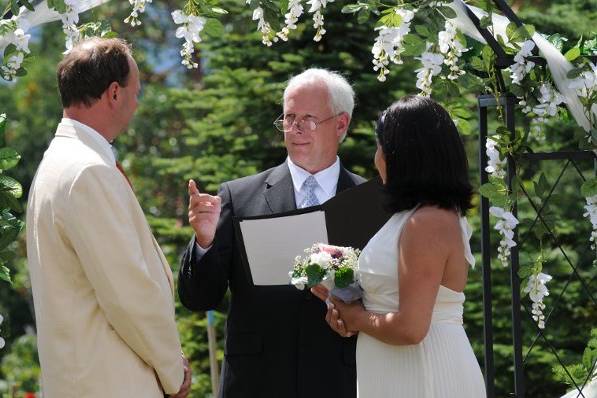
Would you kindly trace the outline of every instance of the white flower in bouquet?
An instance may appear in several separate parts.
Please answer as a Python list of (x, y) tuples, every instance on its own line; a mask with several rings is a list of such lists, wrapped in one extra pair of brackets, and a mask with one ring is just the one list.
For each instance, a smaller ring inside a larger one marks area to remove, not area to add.
[(358, 258), (360, 251), (349, 247), (341, 247), (318, 243), (305, 250), (306, 255), (304, 257), (296, 256), (293, 270), (288, 273), (291, 279), (290, 283), (302, 291), (306, 287), (312, 287), (318, 284), (323, 284), (336, 296), (346, 301), (352, 301), (361, 297), (360, 289), (357, 284)]

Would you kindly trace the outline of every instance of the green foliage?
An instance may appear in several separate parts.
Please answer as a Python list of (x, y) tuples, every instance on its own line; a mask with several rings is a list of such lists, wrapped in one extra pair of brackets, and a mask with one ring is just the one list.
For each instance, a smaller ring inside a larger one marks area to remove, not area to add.
[[(582, 361), (579, 363), (565, 365), (559, 365), (554, 368), (556, 379), (567, 384), (571, 387), (577, 388), (576, 386), (582, 387), (588, 381), (592, 379), (597, 366), (597, 329), (592, 329), (590, 337), (582, 356)], [(573, 380), (570, 379), (569, 374), (571, 375)]]
[(36, 336), (31, 334), (26, 334), (19, 337), (13, 342), (10, 353), (4, 356), (0, 364), (0, 368), (5, 377), (8, 389), (6, 392), (18, 391), (23, 392), (37, 392), (39, 389), (39, 381), (41, 374), (37, 349)]
[(341, 268), (335, 272), (334, 282), (337, 288), (345, 288), (352, 284), (354, 280), (354, 273), (353, 269), (349, 268)]
[(308, 279), (307, 286), (309, 288), (321, 283), (326, 272), (319, 264), (315, 263), (309, 263), (305, 268), (305, 273)]
[[(4, 174), (8, 170), (14, 168), (18, 163), (20, 159), (20, 155), (12, 148), (5, 147), (0, 149), (0, 279), (6, 282), (11, 283), (10, 271), (7, 264), (11, 257), (8, 247), (11, 243), (15, 241), (24, 224), (13, 215), (12, 211), (20, 211), (20, 207), (18, 200), (23, 194), (22, 186), (16, 180)], [(5, 133), (7, 121), (6, 114), (0, 114), (0, 139), (3, 139)]]

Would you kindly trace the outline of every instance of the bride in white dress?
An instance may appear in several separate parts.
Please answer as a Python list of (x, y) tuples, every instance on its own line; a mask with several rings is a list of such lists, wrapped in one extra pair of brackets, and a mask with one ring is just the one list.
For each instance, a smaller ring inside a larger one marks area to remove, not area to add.
[[(481, 398), (486, 396), (482, 375), (463, 326), (463, 302), (469, 264), (475, 265), (469, 245), (471, 230), (463, 215), (471, 206), (472, 189), (468, 180), (468, 166), (463, 144), (449, 115), (439, 104), (426, 97), (408, 96), (388, 107), (378, 122), (377, 133), (378, 147), (374, 160), (389, 198), (388, 205), (395, 213), (363, 249), (359, 262), (360, 283), (364, 292), (362, 302), (347, 304), (332, 297), (326, 319), (334, 330), (344, 336), (359, 333), (356, 353), (358, 396), (362, 398)], [(329, 293), (320, 285), (312, 291), (323, 300)]]

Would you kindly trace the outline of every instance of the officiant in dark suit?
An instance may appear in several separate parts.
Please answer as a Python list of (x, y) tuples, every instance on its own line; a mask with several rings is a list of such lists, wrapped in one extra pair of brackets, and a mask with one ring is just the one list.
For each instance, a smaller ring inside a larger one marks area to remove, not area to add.
[(227, 182), (221, 185), (218, 196), (200, 193), (194, 181), (189, 181), (189, 221), (196, 233), (183, 254), (178, 283), (178, 292), (183, 306), (196, 311), (212, 310), (221, 303), (228, 288), (231, 292), (227, 322), (225, 352), (219, 396), (225, 398), (352, 398), (356, 397), (355, 352), (356, 337), (342, 338), (331, 330), (325, 321), (326, 306), (307, 289), (302, 291), (290, 285), (272, 286), (254, 286), (241, 263), (232, 217), (246, 217), (272, 214), (320, 204), (333, 197), (336, 193), (364, 182), (363, 178), (345, 170), (337, 156), (338, 148), (348, 129), (354, 105), (354, 93), (348, 82), (340, 75), (323, 69), (309, 69), (291, 79), (284, 92), (284, 111), (273, 124), (283, 133), (288, 156), (283, 164), (258, 174)]

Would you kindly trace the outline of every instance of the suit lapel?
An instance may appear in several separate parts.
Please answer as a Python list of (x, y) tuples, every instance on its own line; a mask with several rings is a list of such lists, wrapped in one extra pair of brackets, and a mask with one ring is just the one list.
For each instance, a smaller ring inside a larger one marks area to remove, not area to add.
[(289, 211), (296, 209), (295, 196), (291, 174), (286, 163), (283, 163), (272, 171), (266, 180), (266, 189), (264, 193), (266, 202), (272, 213), (277, 213)]
[(348, 171), (341, 165), (340, 170), (336, 193), (338, 193), (355, 186), (356, 184), (351, 177)]
[(166, 275), (173, 295), (175, 294), (175, 290), (172, 272), (168, 263), (158, 243), (153, 235), (150, 230), (150, 232), (153, 244), (161, 264)]

